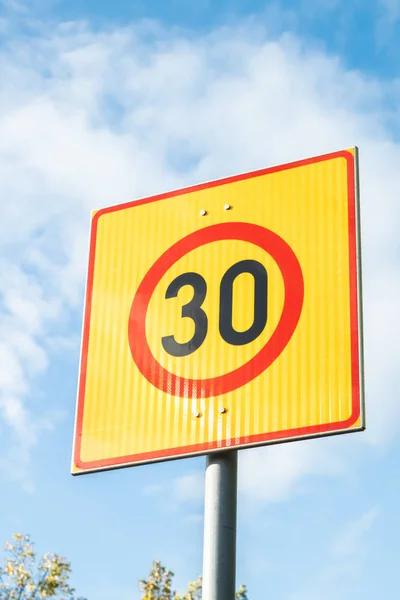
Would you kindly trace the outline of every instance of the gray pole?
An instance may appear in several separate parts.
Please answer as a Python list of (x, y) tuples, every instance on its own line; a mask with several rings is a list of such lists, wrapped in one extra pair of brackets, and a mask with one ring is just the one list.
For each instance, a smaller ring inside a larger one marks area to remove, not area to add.
[(203, 557), (203, 600), (235, 600), (236, 558), (236, 527), (237, 505), (237, 450), (219, 452), (208, 455), (207, 460), (205, 484), (204, 542)]

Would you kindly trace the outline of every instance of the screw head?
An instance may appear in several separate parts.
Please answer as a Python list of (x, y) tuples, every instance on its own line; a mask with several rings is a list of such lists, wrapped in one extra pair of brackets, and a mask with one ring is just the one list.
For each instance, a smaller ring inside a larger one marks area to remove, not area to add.
[(220, 407), (219, 410), (220, 414), (223, 414), (227, 412), (227, 409), (224, 407)]
[(224, 204), (224, 210), (230, 210), (231, 206), (230, 204)]
[(201, 209), (200, 212), (200, 216), (205, 216), (207, 213), (208, 212), (204, 209)]
[(197, 411), (196, 410), (193, 414), (193, 415), (195, 418), (199, 418), (201, 415), (201, 413)]

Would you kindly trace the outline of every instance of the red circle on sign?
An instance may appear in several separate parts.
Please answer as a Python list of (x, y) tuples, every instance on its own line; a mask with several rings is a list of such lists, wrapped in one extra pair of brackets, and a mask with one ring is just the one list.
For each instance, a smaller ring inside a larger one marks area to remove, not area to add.
[[(278, 235), (272, 231), (255, 224), (235, 222), (212, 225), (190, 234), (177, 242), (161, 255), (145, 275), (137, 290), (130, 311), (128, 327), (128, 338), (132, 356), (140, 372), (150, 383), (162, 391), (177, 397), (194, 398), (204, 398), (221, 395), (237, 389), (255, 378), (268, 368), (282, 352), (293, 335), (300, 317), (304, 298), (304, 285), (301, 267), (295, 254), (289, 245)], [(239, 240), (249, 242), (262, 248), (275, 260), (282, 274), (285, 292), (284, 305), (278, 325), (270, 338), (259, 352), (245, 364), (230, 372), (216, 377), (204, 379), (189, 379), (178, 376), (165, 369), (154, 357), (147, 342), (145, 327), (148, 306), (152, 295), (159, 281), (169, 268), (183, 256), (198, 247), (218, 240)]]

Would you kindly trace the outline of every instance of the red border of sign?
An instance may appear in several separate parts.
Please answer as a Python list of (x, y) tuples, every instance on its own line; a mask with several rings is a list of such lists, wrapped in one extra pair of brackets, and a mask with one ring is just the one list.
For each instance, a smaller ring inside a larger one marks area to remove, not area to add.
[[(118, 467), (195, 455), (225, 448), (234, 448), (247, 447), (275, 440), (286, 440), (310, 437), (316, 434), (339, 432), (350, 428), (360, 417), (361, 404), (359, 312), (357, 258), (357, 226), (355, 176), (355, 156), (347, 150), (344, 150), (234, 176), (161, 194), (131, 202), (101, 209), (95, 213), (92, 222), (90, 241), (86, 296), (83, 331), (76, 422), (74, 454), (73, 458), (75, 467), (82, 470), (74, 474), (109, 468)], [(80, 457), (86, 379), (87, 357), (89, 338), (97, 227), (98, 220), (104, 214), (205, 189), (316, 163), (336, 158), (343, 158), (347, 161), (349, 260), (351, 353), (352, 393), (352, 415), (344, 421), (238, 438), (238, 443), (233, 443), (231, 439), (137, 454), (92, 461), (82, 461)]]

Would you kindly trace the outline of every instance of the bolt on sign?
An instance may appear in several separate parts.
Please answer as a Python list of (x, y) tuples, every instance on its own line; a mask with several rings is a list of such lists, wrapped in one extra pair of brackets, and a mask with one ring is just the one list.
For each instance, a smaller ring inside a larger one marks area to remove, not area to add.
[(92, 220), (72, 470), (73, 474), (207, 453), (220, 449), (239, 448), (364, 429), (363, 409), (359, 213), (357, 174), (357, 148), (353, 148), (207, 183), (95, 211)]

